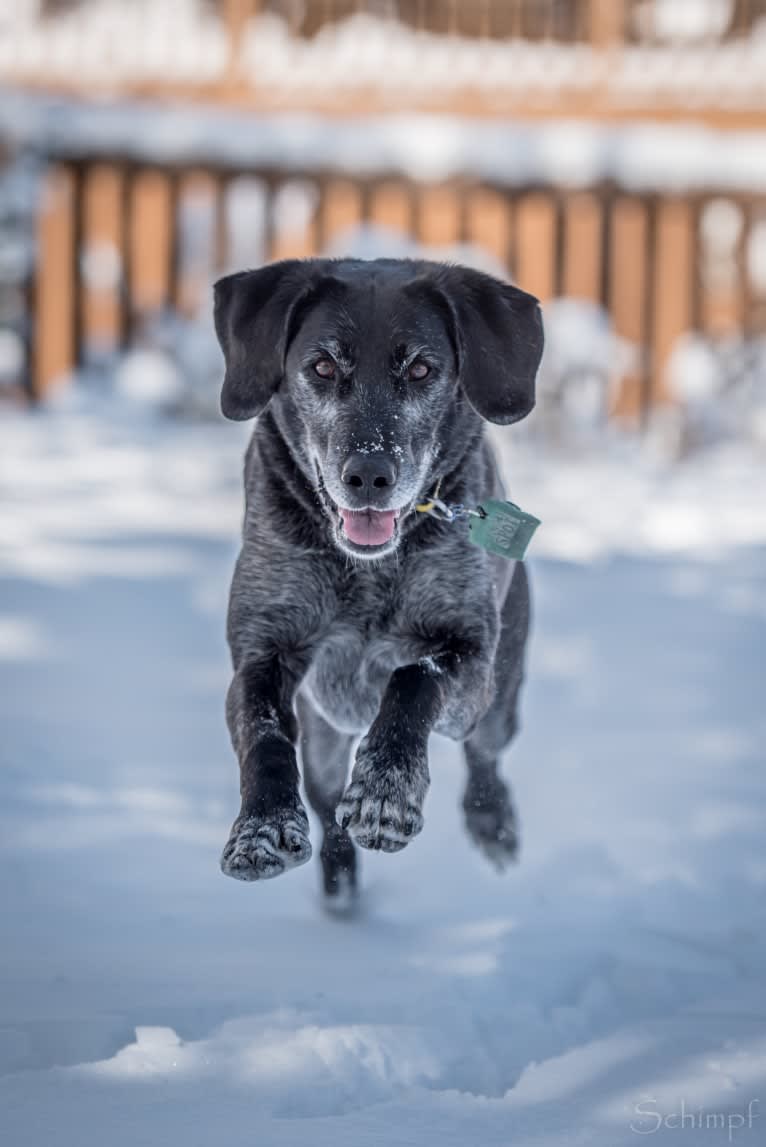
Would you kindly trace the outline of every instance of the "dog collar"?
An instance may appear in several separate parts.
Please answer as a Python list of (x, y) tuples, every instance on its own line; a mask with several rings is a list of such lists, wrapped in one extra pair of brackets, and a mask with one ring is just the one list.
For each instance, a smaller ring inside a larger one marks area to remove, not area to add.
[(470, 541), (490, 552), (511, 560), (523, 560), (528, 546), (536, 530), (541, 523), (540, 519), (524, 511), (515, 503), (505, 500), (489, 499), (474, 509), (459, 503), (445, 503), (439, 496), (442, 479), (440, 478), (432, 494), (423, 502), (415, 504), (416, 512), (432, 515), (448, 522), (454, 522), (466, 516), (469, 520), (468, 536)]

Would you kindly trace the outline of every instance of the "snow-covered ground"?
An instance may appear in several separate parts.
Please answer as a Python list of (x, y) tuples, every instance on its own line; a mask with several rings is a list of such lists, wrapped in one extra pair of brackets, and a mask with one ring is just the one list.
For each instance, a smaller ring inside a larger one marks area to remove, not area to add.
[(508, 757), (523, 833), (519, 867), (498, 877), (471, 848), (460, 824), (461, 761), (453, 745), (435, 739), (425, 832), (401, 855), (363, 855), (364, 909), (359, 919), (339, 923), (320, 914), (315, 864), (264, 885), (244, 885), (221, 877), (217, 858), (236, 804), (237, 778), (222, 715), (228, 668), (223, 633), (227, 583), (236, 549), (243, 427), (159, 420), (113, 402), (91, 403), (6, 418), (0, 424), (0, 881), (2, 1008), (0, 1019), (0, 1140), (11, 1147), (205, 1147), (230, 1142), (267, 1147), (583, 1145), (621, 1147), (645, 1134), (678, 1146), (762, 1143), (766, 1120), (766, 884), (763, 672), (766, 637), (766, 515), (763, 462), (731, 444), (671, 468), (624, 442), (559, 454), (510, 431), (506, 456), (515, 497), (545, 522), (532, 545), (535, 621), (522, 734)]

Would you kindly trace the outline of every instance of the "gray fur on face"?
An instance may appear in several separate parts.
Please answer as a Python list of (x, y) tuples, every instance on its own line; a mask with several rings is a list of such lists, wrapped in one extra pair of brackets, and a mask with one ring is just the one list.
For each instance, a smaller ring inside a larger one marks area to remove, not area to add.
[[(420, 831), (428, 782), (427, 743), (432, 730), (466, 742), (473, 797), (470, 824), (494, 825), (482, 847), (495, 858), (498, 834), (509, 840), (507, 791), (502, 780), (479, 785), (513, 731), (527, 626), (528, 596), (524, 572), (469, 543), (465, 523), (450, 524), (416, 512), (415, 507), (440, 481), (444, 500), (472, 505), (503, 494), (491, 452), (483, 436), (483, 418), (512, 422), (530, 410), (542, 342), (538, 308), (530, 297), (477, 272), (425, 263), (309, 260), (279, 264), (224, 280), (217, 287), (216, 322), (227, 363), (223, 408), (235, 418), (259, 414), (245, 466), (246, 506), (242, 548), (232, 584), (228, 630), (235, 672), (227, 703), (229, 725), (240, 764), (242, 807), (222, 860), (224, 872), (247, 880), (272, 875), (308, 858), (310, 846), (298, 789), (296, 701), (300, 693), (307, 791), (328, 835), (322, 852), (326, 888), (333, 884), (327, 865), (353, 866), (346, 833), (364, 846), (394, 852)], [(376, 544), (354, 543), (347, 535), (339, 511), (370, 514), (397, 512), (391, 536)], [(349, 787), (342, 793), (352, 739), (363, 733)], [(318, 775), (311, 746), (322, 741), (327, 762)]]

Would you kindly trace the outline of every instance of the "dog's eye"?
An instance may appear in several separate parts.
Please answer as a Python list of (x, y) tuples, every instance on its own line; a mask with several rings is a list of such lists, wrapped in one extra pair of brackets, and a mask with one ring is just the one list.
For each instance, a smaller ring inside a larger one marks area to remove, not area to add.
[(410, 380), (418, 381), (422, 381), (428, 377), (431, 372), (430, 366), (423, 359), (417, 359), (411, 363), (408, 369), (408, 376)]
[(336, 371), (336, 365), (332, 359), (326, 358), (321, 358), (314, 365), (314, 370), (317, 375), (323, 379), (330, 380), (334, 378)]

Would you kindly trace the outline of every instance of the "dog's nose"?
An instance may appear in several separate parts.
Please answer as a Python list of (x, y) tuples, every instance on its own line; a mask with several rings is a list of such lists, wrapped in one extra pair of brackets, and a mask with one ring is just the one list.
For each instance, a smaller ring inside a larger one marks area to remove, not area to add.
[(342, 481), (348, 486), (354, 488), (360, 493), (372, 494), (393, 486), (397, 477), (397, 469), (392, 459), (384, 453), (366, 454), (358, 451), (350, 454), (343, 466), (341, 474)]

